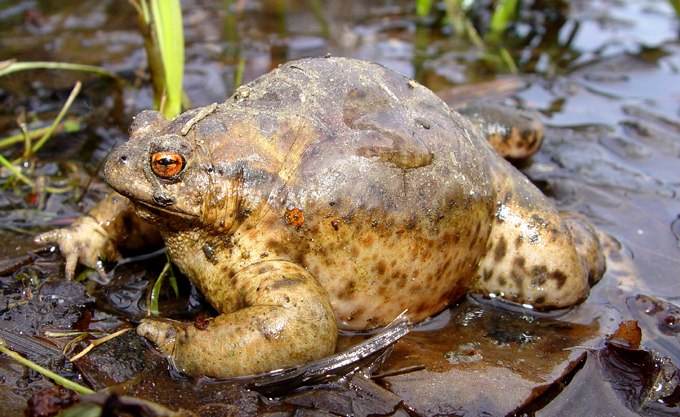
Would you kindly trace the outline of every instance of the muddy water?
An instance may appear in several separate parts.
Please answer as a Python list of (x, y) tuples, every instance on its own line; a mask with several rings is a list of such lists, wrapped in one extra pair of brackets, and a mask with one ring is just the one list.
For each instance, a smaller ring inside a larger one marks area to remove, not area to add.
[[(60, 352), (70, 339), (46, 336), (46, 329), (113, 330), (144, 316), (149, 288), (162, 266), (162, 256), (117, 267), (106, 285), (90, 280), (84, 284), (63, 284), (61, 259), (49, 251), (35, 250), (29, 240), (36, 231), (68, 223), (107, 192), (96, 172), (109, 149), (124, 139), (131, 116), (151, 106), (151, 94), (144, 74), (145, 59), (133, 9), (118, 1), (0, 2), (0, 58), (37, 61), (38, 59), (100, 65), (123, 76), (131, 85), (122, 85), (89, 74), (39, 71), (0, 77), (0, 137), (17, 133), (16, 120), (22, 116), (30, 128), (45, 126), (55, 116), (76, 79), (85, 86), (68, 115), (79, 126), (75, 133), (59, 133), (25, 171), (51, 186), (72, 187), (64, 194), (35, 193), (19, 184), (6, 184), (0, 196), (0, 335), (14, 348), (72, 379), (82, 379), (96, 389), (114, 386), (118, 393), (131, 394), (177, 408), (204, 410), (200, 414), (233, 412), (244, 415), (316, 410), (335, 414), (503, 414), (583, 415), (574, 398), (589, 406), (589, 412), (615, 415), (677, 414), (677, 409), (654, 399), (624, 392), (647, 392), (643, 376), (653, 376), (653, 371), (635, 371), (626, 361), (619, 367), (631, 373), (614, 377), (598, 353), (621, 320), (638, 320), (644, 347), (680, 364), (680, 45), (678, 20), (665, 1), (534, 2), (534, 8), (523, 11), (526, 22), (515, 27), (509, 45), (519, 67), (526, 73), (511, 77), (497, 60), (452, 38), (435, 20), (417, 21), (409, 1), (183, 1), (187, 42), (186, 92), (194, 107), (224, 100), (233, 90), (237, 63), (244, 60), (244, 83), (293, 58), (329, 54), (374, 60), (429, 85), (452, 106), (475, 97), (538, 110), (546, 117), (546, 143), (530, 164), (521, 168), (561, 207), (588, 215), (608, 235), (608, 273), (578, 309), (546, 316), (490, 305), (487, 300), (465, 299), (425, 325), (421, 325), (396, 345), (371, 380), (354, 374), (333, 386), (272, 399), (245, 388), (243, 384), (186, 379), (168, 372), (164, 360), (131, 334), (72, 366)], [(26, 398), (51, 384), (0, 356), (0, 415), (21, 415)], [(180, 281), (182, 297), (164, 296), (163, 313), (188, 318), (202, 309), (200, 296)], [(669, 370), (662, 389), (672, 392), (680, 377), (658, 362), (652, 368)], [(2, 149), (4, 156), (20, 155), (20, 148)], [(344, 337), (343, 345), (351, 345), (358, 337)]]

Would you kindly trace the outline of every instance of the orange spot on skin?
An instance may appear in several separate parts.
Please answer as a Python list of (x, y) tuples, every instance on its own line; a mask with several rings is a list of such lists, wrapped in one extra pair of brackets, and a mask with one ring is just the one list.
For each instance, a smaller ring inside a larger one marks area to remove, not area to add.
[(304, 221), (304, 215), (302, 211), (298, 208), (294, 208), (286, 210), (285, 215), (285, 219), (287, 223), (291, 224), (296, 227), (301, 227)]
[(154, 173), (159, 177), (165, 179), (170, 179), (178, 175), (183, 170), (185, 162), (181, 154), (173, 151), (162, 151), (154, 153), (151, 157), (151, 166)]

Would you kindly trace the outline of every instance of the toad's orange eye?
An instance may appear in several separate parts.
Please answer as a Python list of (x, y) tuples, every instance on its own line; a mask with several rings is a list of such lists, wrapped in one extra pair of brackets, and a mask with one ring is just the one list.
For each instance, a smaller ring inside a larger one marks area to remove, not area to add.
[(151, 166), (154, 173), (159, 177), (165, 179), (170, 179), (178, 175), (184, 167), (185, 161), (182, 155), (173, 151), (163, 151), (154, 153), (151, 157)]

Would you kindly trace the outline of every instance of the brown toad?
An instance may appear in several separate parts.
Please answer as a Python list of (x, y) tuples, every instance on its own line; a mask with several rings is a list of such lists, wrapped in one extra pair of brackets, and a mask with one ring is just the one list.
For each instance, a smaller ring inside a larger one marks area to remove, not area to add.
[(318, 58), (291, 62), (239, 89), (224, 103), (186, 112), (171, 122), (151, 110), (139, 114), (132, 125), (130, 140), (113, 151), (105, 165), (105, 178), (118, 193), (71, 227), (39, 236), (38, 242), (58, 242), (67, 259), (67, 275), (72, 276), (77, 260), (96, 267), (97, 256), (118, 257), (114, 243), (127, 238), (133, 212), (160, 231), (171, 259), (220, 313), (204, 330), (182, 323), (145, 319), (137, 331), (152, 340), (186, 373), (219, 376), (252, 374), (306, 362), (334, 352), (338, 329), (365, 329), (385, 325), (406, 309), (411, 320), (417, 322), (437, 313), (466, 292), (491, 295), (538, 308), (565, 308), (581, 301), (605, 269), (594, 229), (578, 215), (560, 214), (539, 190), (493, 150), (474, 126), (421, 85), (377, 64), (341, 58)]

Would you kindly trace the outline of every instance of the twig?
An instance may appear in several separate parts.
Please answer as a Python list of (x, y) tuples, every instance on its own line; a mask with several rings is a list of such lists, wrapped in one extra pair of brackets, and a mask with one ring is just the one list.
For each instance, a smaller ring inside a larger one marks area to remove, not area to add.
[(71, 362), (73, 362), (81, 358), (95, 347), (106, 342), (115, 338), (132, 329), (133, 328), (126, 328), (93, 341), (82, 351), (68, 360)]

